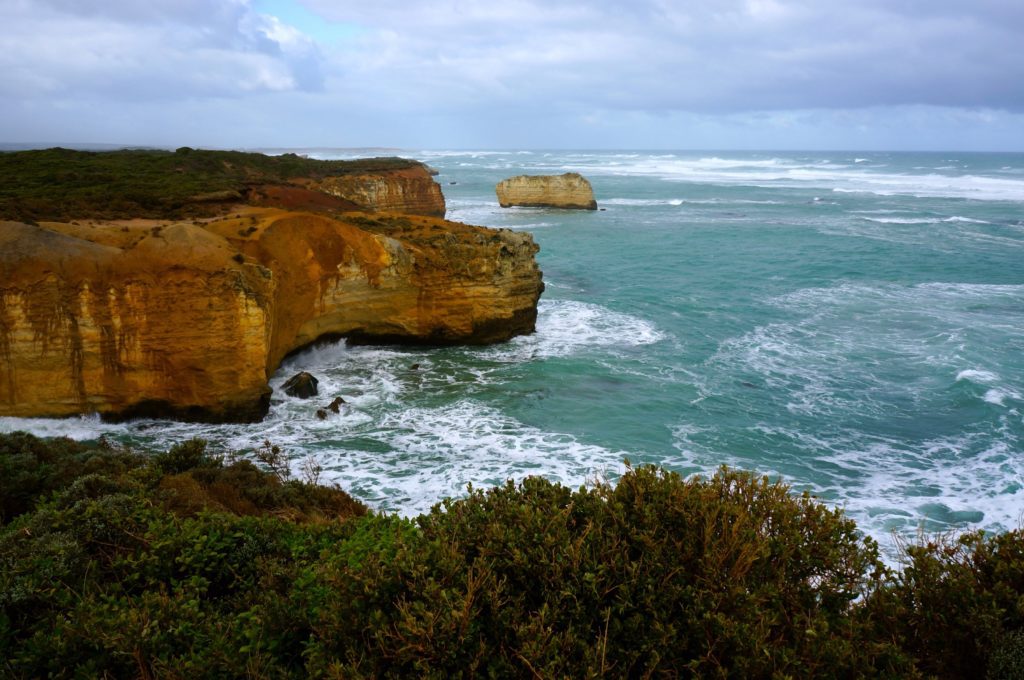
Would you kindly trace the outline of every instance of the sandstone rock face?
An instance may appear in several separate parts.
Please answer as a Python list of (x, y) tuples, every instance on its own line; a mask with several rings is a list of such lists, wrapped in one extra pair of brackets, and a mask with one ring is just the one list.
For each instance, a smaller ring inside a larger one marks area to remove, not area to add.
[(329, 177), (315, 183), (311, 188), (351, 202), (363, 210), (393, 212), (429, 216), (444, 217), (446, 210), (445, 201), (440, 187), (433, 179), (427, 166), (421, 165), (411, 168)]
[(521, 175), (503, 180), (495, 186), (499, 204), (503, 207), (519, 206), (526, 207), (546, 207), (597, 210), (597, 206), (591, 185), (587, 179), (577, 173), (567, 173), (560, 175), (538, 176)]
[(274, 282), (270, 272), (256, 263), (239, 264), (230, 258), (235, 251), (224, 239), (199, 227), (179, 224), (156, 236), (145, 232), (131, 249), (102, 245), (35, 226), (6, 222), (0, 224), (0, 415), (58, 416), (92, 412), (125, 416), (155, 414), (198, 420), (248, 420), (260, 417), (267, 407), (266, 355), (270, 347)]
[(244, 421), (262, 418), (269, 404), (268, 378), (287, 354), (326, 336), (344, 336), (357, 340), (437, 344), (494, 342), (534, 330), (537, 302), (544, 286), (534, 258), (537, 248), (529, 234), (450, 223), (436, 218), (352, 213), (341, 218), (269, 208), (250, 208), (248, 212), (202, 225), (179, 223), (168, 226), (46, 223), (40, 226), (0, 222), (0, 416), (59, 416), (96, 412), (109, 419), (146, 415), (217, 421)]

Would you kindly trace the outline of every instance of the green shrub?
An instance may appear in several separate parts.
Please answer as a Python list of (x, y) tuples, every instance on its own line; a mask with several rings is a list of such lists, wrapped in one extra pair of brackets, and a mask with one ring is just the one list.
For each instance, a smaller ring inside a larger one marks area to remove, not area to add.
[(992, 536), (976, 533), (908, 548), (906, 568), (892, 573), (880, 564), (875, 543), (859, 536), (851, 520), (811, 498), (747, 473), (723, 470), (711, 478), (687, 478), (650, 467), (628, 470), (617, 483), (572, 490), (536, 477), (446, 501), (416, 519), (374, 515), (341, 490), (283, 480), (244, 461), (225, 465), (207, 455), (205, 443), (187, 442), (158, 457), (145, 457), (102, 442), (92, 445), (0, 434), (0, 463), (6, 473), (5, 522), (0, 528), (0, 677), (363, 678), (374, 677), (621, 677), (850, 678), (865, 677), (1012, 678), (1024, 671), (1024, 535), (1020, 530)]
[(207, 451), (208, 442), (199, 438), (194, 438), (182, 443), (173, 445), (167, 452), (157, 454), (154, 458), (155, 465), (165, 474), (179, 474), (194, 468), (220, 467), (222, 463), (221, 459), (210, 455)]
[(769, 677), (856, 676), (900, 665), (899, 653), (888, 644), (870, 641), (852, 613), (855, 600), (884, 573), (874, 544), (857, 536), (853, 523), (805, 496), (793, 498), (785, 487), (742, 473), (723, 471), (710, 480), (687, 480), (652, 467), (628, 471), (617, 485), (571, 491), (537, 477), (443, 504), (419, 519), (419, 532), (398, 520), (374, 522), (371, 542), (388, 548), (371, 552), (355, 551), (367, 538), (358, 534), (333, 550), (302, 582), (308, 609), (314, 613), (314, 640), (308, 650), (311, 673), (350, 677), (446, 677), (452, 674), (570, 676), (683, 674), (702, 676)]
[(1005, 635), (997, 641), (990, 656), (986, 678), (990, 680), (1018, 680), (1024, 677), (1024, 630), (1015, 630)]
[[(29, 488), (10, 503), (10, 521), (0, 528), (0, 677), (303, 677), (302, 649), (310, 634), (309, 624), (293, 607), (289, 595), (299, 571), (315, 561), (324, 549), (345, 539), (352, 529), (338, 520), (366, 513), (366, 508), (339, 489), (286, 483), (244, 461), (225, 466), (207, 454), (205, 442), (193, 440), (155, 457), (140, 456), (103, 442), (92, 447), (64, 440), (47, 441), (18, 433), (0, 436), (0, 460), (15, 479), (26, 480)], [(184, 513), (170, 497), (164, 482), (187, 479), (201, 492), (204, 503)], [(229, 490), (246, 503), (252, 517), (239, 516), (216, 502)]]
[(906, 563), (886, 587), (873, 595), (867, 610), (882, 630), (879, 634), (895, 638), (925, 673), (944, 678), (984, 678), (992, 654), (998, 649), (1001, 669), (1017, 655), (1019, 638), (1012, 635), (1024, 628), (1024, 532), (1016, 530), (993, 536), (978, 531), (955, 537), (941, 538), (906, 548)]
[(33, 508), (53, 492), (66, 488), (82, 475), (95, 474), (112, 479), (126, 478), (131, 471), (138, 470), (145, 463), (141, 457), (104, 440), (94, 444), (77, 442), (64, 438), (44, 440), (22, 432), (0, 435), (0, 525)]
[(196, 198), (220, 192), (244, 194), (250, 187), (268, 184), (286, 184), (298, 178), (322, 179), (331, 176), (416, 167), (418, 162), (399, 158), (374, 158), (345, 161), (330, 161), (304, 158), (293, 154), (271, 156), (255, 153), (193, 149), (189, 151), (133, 150), (93, 152), (54, 148), (50, 149), (0, 153), (0, 175), (6, 179), (0, 186), (0, 218), (24, 221), (63, 221), (86, 218), (109, 219), (136, 218), (177, 219), (190, 216), (215, 214), (224, 206)]

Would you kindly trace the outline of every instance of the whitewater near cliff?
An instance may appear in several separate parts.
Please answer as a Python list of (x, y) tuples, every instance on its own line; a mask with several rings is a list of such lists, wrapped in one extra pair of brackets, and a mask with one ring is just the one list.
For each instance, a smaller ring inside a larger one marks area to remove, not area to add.
[[(0, 419), (0, 429), (89, 438), (105, 434), (148, 448), (199, 435), (230, 449), (253, 450), (267, 439), (287, 450), (297, 467), (305, 457), (317, 456), (332, 480), (378, 508), (410, 515), (465, 489), (536, 473), (574, 486), (596, 477), (615, 478), (626, 459), (692, 473), (726, 464), (778, 476), (841, 507), (892, 552), (895, 534), (979, 527), (997, 531), (1018, 526), (1024, 505), (1024, 156), (1017, 154), (518, 152), (408, 152), (439, 170), (451, 220), (530, 231), (541, 247), (538, 259), (547, 287), (540, 304), (537, 333), (491, 347), (429, 349), (328, 344), (293, 356), (275, 373), (270, 413), (263, 422), (249, 425), (200, 425), (148, 420), (108, 426), (91, 417), (63, 420)], [(493, 186), (506, 176), (579, 172), (591, 180), (600, 210), (581, 212), (499, 207)], [(310, 402), (284, 396), (280, 384), (300, 369), (320, 377), (321, 398)], [(321, 421), (315, 411), (338, 395), (348, 404)], [(343, 151), (307, 149), (314, 158), (345, 158)]]

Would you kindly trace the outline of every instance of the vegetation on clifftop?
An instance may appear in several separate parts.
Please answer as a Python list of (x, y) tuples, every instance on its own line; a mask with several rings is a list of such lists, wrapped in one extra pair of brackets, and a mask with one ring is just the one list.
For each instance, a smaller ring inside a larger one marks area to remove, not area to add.
[(183, 147), (175, 151), (153, 150), (125, 150), (105, 152), (80, 151), (61, 148), (0, 153), (0, 219), (23, 221), (65, 221), (73, 219), (117, 219), (140, 218), (169, 219), (213, 214), (217, 204), (233, 195), (239, 202), (250, 187), (269, 184), (288, 184), (299, 179), (319, 180), (327, 177), (374, 171), (402, 169), (419, 166), (417, 161), (391, 157), (340, 161), (315, 160), (289, 153), (277, 156), (235, 151), (200, 150)]
[(194, 439), (157, 456), (143, 456), (105, 442), (89, 445), (17, 434), (0, 436), (0, 675), (7, 677), (296, 677), (895, 677), (1020, 678), (1024, 663), (1024, 538), (1019, 530), (990, 538), (978, 534), (912, 548), (902, 573), (883, 567), (876, 549), (842, 513), (756, 476), (724, 470), (710, 479), (688, 479), (651, 467), (628, 470), (615, 485), (599, 484), (574, 491), (536, 477), (467, 495), (411, 520), (371, 513), (340, 490), (292, 480), (271, 445), (258, 452), (270, 469), (210, 456), (204, 443)]

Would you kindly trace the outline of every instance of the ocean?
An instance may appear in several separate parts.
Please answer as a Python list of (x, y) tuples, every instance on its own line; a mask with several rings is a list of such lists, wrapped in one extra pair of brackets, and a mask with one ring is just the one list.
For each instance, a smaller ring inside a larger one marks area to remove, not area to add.
[[(93, 416), (64, 420), (0, 419), (0, 430), (88, 438), (107, 435), (141, 448), (158, 449), (191, 437), (203, 437), (223, 448), (250, 452), (267, 440), (283, 448), (297, 467), (309, 456), (323, 464), (324, 476), (379, 510), (413, 515), (465, 490), (537, 474), (573, 486), (618, 477), (626, 464), (655, 464), (689, 475), (728, 465), (770, 475), (844, 510), (892, 556), (902, 536), (978, 528), (997, 531), (1021, 526), (1024, 497), (1024, 154), (943, 153), (401, 151), (437, 168), (452, 220), (533, 232), (546, 285), (536, 334), (491, 347), (430, 349), (325, 345), (291, 357), (273, 377), (274, 399), (268, 419), (256, 425), (202, 425), (157, 421), (105, 424)], [(600, 212), (498, 207), (493, 185), (517, 174), (553, 174), (576, 170), (591, 179)], [(287, 397), (277, 388), (299, 369), (318, 376), (322, 395), (340, 395), (349, 403), (340, 413), (318, 421), (313, 403)], [(352, 152), (306, 148), (312, 158), (350, 158)]]

